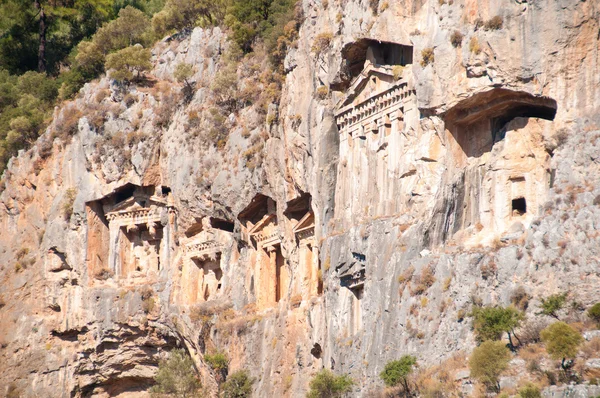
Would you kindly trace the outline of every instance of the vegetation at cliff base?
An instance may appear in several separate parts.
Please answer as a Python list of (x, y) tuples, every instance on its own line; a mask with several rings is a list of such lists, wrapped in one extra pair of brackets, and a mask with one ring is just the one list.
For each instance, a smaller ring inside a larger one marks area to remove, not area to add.
[(565, 371), (568, 366), (566, 362), (567, 358), (575, 358), (578, 352), (578, 348), (583, 343), (583, 338), (579, 332), (564, 322), (556, 322), (541, 331), (540, 335), (542, 340), (546, 346), (546, 349), (551, 358), (561, 361), (561, 366)]
[(196, 375), (193, 361), (185, 351), (180, 349), (175, 349), (169, 353), (168, 359), (160, 362), (158, 372), (155, 378), (156, 384), (150, 391), (153, 397), (158, 397), (169, 396), (181, 398), (200, 396), (201, 385)]
[(311, 380), (308, 387), (310, 388), (306, 397), (309, 398), (339, 398), (344, 396), (347, 392), (351, 391), (352, 387), (354, 384), (353, 380), (346, 374), (336, 375), (331, 371), (327, 369), (323, 369), (316, 374)]
[(479, 380), (489, 388), (498, 391), (500, 387), (498, 383), (500, 374), (507, 369), (511, 356), (509, 351), (501, 341), (484, 341), (479, 347), (475, 348), (470, 358), (469, 365), (471, 372), (471, 376)]
[(388, 387), (393, 387), (401, 385), (408, 394), (410, 390), (408, 380), (408, 376), (412, 373), (413, 369), (417, 362), (416, 357), (409, 355), (404, 355), (398, 360), (389, 362), (385, 365), (384, 370), (380, 373), (380, 377)]

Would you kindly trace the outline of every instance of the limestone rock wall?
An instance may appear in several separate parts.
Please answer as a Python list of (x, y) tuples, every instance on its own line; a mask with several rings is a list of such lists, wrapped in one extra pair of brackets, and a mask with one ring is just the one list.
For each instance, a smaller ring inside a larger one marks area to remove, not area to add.
[[(13, 159), (4, 175), (0, 204), (0, 387), (27, 396), (146, 396), (160, 359), (173, 347), (184, 346), (194, 358), (207, 390), (216, 395), (215, 379), (202, 355), (218, 348), (228, 353), (231, 371), (244, 367), (256, 378), (254, 396), (304, 396), (310, 375), (323, 367), (350, 373), (358, 384), (352, 396), (363, 396), (381, 386), (377, 376), (387, 361), (406, 353), (415, 354), (423, 365), (433, 365), (459, 351), (469, 351), (475, 342), (467, 319), (460, 316), (477, 296), (485, 303), (507, 304), (514, 289), (522, 286), (533, 298), (572, 288), (583, 305), (598, 299), (598, 220), (599, 130), (598, 4), (593, 1), (492, 2), (382, 1), (372, 10), (374, 2), (302, 2), (305, 16), (298, 42), (285, 59), (286, 78), (276, 124), (266, 126), (256, 106), (249, 106), (221, 121), (229, 133), (224, 147), (210, 141), (203, 116), (215, 102), (210, 88), (228, 44), (221, 29), (202, 29), (163, 40), (155, 46), (150, 83), (124, 90), (105, 78), (85, 86), (78, 98), (56, 110), (53, 124), (33, 148)], [(171, 74), (179, 61), (194, 64), (196, 91), (185, 103)], [(413, 52), (397, 65), (382, 66), (370, 40), (400, 44)], [(311, 47), (320, 33), (332, 33), (332, 42), (318, 54)], [(503, 28), (488, 31), (476, 21), (502, 15)], [(111, 212), (121, 212), (128, 219), (111, 228)], [(138, 195), (129, 188), (153, 191), (156, 202)], [(464, 35), (460, 46), (454, 47), (449, 38), (455, 30)], [(433, 61), (422, 66), (422, 50), (432, 49)], [(245, 160), (248, 149), (255, 152), (257, 164)], [(68, 125), (76, 134), (63, 134)]]

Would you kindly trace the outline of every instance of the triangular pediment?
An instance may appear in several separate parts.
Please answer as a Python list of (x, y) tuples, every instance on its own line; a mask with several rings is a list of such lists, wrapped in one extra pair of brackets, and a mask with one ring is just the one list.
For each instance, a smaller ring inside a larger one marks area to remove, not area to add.
[(363, 70), (354, 80), (348, 89), (345, 97), (338, 108), (340, 110), (354, 104), (358, 104), (363, 102), (369, 98), (387, 90), (396, 83), (393, 73), (392, 68), (385, 66), (377, 66), (367, 62), (366, 66)]
[(314, 228), (314, 213), (310, 210), (296, 225), (293, 229), (294, 233), (296, 233), (309, 229)]
[(111, 212), (122, 212), (140, 210), (140, 209), (149, 208), (153, 206), (157, 206), (161, 207), (166, 205), (165, 201), (155, 196), (144, 196), (136, 195), (118, 203), (108, 210)]
[(266, 215), (252, 227), (249, 231), (249, 235), (253, 235), (259, 233), (268, 226), (272, 224), (275, 224), (276, 220), (276, 215), (272, 214), (267, 214), (269, 215)]

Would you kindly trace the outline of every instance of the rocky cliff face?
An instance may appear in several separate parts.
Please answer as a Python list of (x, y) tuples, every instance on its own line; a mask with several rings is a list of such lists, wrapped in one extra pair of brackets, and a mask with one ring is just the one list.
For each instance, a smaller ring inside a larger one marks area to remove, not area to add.
[[(353, 396), (363, 396), (381, 386), (377, 376), (388, 360), (414, 353), (422, 366), (435, 365), (476, 345), (469, 322), (464, 316), (473, 301), (507, 305), (518, 288), (531, 296), (530, 315), (544, 295), (569, 290), (584, 307), (598, 299), (600, 240), (600, 158), (599, 8), (596, 1), (479, 2), (475, 1), (302, 2), (305, 18), (297, 45), (285, 58), (286, 77), (279, 107), (268, 105), (266, 122), (259, 105), (246, 106), (220, 118), (214, 84), (229, 44), (221, 29), (199, 29), (160, 41), (153, 50), (154, 68), (145, 84), (121, 88), (106, 78), (85, 86), (78, 98), (56, 110), (52, 125), (32, 149), (12, 160), (3, 178), (4, 188), (0, 196), (0, 280), (0, 383), (7, 392), (28, 396), (144, 396), (165, 353), (177, 346), (185, 347), (193, 357), (209, 390), (216, 391), (215, 380), (202, 355), (217, 349), (228, 352), (231, 370), (246, 367), (255, 378), (254, 396), (304, 396), (310, 375), (324, 367), (351, 374), (357, 384)], [(267, 59), (257, 52), (238, 66), (239, 86), (252, 85)], [(193, 64), (195, 89), (190, 96), (173, 78), (174, 67), (181, 62)], [(502, 16), (500, 26), (481, 23)]]

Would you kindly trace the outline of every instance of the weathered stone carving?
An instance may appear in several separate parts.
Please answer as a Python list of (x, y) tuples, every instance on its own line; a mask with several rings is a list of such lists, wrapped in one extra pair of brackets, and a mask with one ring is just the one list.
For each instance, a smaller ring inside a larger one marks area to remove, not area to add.
[(210, 219), (206, 217), (202, 219), (201, 229), (192, 236), (181, 240), (184, 259), (182, 268), (181, 285), (181, 292), (182, 302), (186, 304), (193, 304), (216, 298), (222, 289), (223, 270), (225, 266), (222, 254), (225, 249), (231, 242), (233, 238), (231, 232), (213, 227)]
[(405, 173), (401, 169), (400, 156), (406, 148), (406, 135), (417, 131), (419, 118), (411, 69), (407, 67), (400, 72), (398, 66), (375, 64), (376, 58), (371, 59), (367, 58), (362, 71), (351, 83), (335, 114), (336, 122), (340, 137), (339, 163), (335, 207), (337, 219), (350, 220), (357, 215), (366, 213), (370, 216), (392, 215), (402, 211), (403, 201), (398, 199), (398, 191), (404, 189), (399, 177)]
[(276, 214), (276, 204), (271, 198), (258, 194), (238, 217), (242, 223), (242, 234), (246, 236), (247, 241), (256, 247), (256, 256), (254, 272), (256, 298), (258, 307), (263, 308), (271, 306), (280, 301), (283, 297), (287, 296), (289, 283), (289, 271), (281, 249), (281, 235)]
[(299, 263), (302, 274), (301, 279), (301, 290), (304, 300), (322, 293), (322, 276), (320, 275), (318, 243), (315, 238), (314, 223), (314, 215), (312, 211), (308, 211), (298, 222), (294, 227), (293, 230), (299, 245)]
[(170, 243), (176, 215), (170, 193), (163, 193), (162, 186), (156, 189), (152, 186), (142, 187), (129, 184), (103, 198), (88, 204), (88, 268), (93, 278), (104, 279), (112, 275), (118, 280), (140, 277), (157, 278), (162, 264), (168, 264)]
[(340, 285), (348, 290), (342, 293), (348, 299), (350, 319), (349, 320), (349, 328), (352, 333), (357, 333), (362, 327), (362, 306), (361, 301), (363, 297), (366, 277), (366, 258), (364, 254), (352, 252), (352, 260), (348, 262), (344, 262), (337, 266), (336, 269), (340, 281)]

